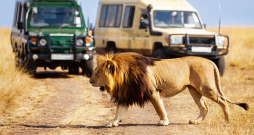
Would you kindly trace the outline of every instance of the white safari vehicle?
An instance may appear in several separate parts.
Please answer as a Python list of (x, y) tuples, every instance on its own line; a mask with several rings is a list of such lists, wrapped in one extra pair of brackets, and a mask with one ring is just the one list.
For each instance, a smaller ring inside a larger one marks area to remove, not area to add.
[(185, 0), (100, 0), (99, 8), (96, 22), (94, 30), (94, 34), (96, 50), (98, 53), (108, 51), (120, 51), (125, 52), (130, 51), (139, 53), (143, 55), (150, 56), (163, 59), (187, 56), (198, 56), (210, 59), (216, 63), (222, 76), (225, 68), (225, 62), (224, 55), (228, 54), (229, 40), (228, 36), (218, 34), (206, 31), (204, 26), (202, 23), (197, 11)]

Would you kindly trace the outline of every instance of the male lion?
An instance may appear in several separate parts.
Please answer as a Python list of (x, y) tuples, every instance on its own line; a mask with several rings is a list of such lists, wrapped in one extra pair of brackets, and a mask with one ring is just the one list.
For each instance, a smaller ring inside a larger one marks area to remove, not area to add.
[(110, 53), (103, 56), (98, 56), (98, 65), (90, 79), (90, 83), (95, 87), (99, 87), (102, 91), (106, 90), (112, 97), (116, 103), (118, 103), (116, 115), (113, 121), (106, 124), (106, 127), (118, 126), (118, 123), (122, 118), (127, 108), (131, 105), (136, 104), (143, 108), (145, 102), (150, 101), (153, 105), (160, 118), (158, 125), (168, 125), (169, 121), (162, 101), (161, 96), (171, 97), (179, 93), (188, 88), (194, 100), (199, 108), (200, 112), (199, 116), (194, 120), (189, 121), (190, 124), (196, 124), (204, 119), (208, 112), (208, 108), (203, 97), (203, 96), (212, 100), (219, 104), (222, 108), (224, 112), (225, 118), (228, 122), (229, 118), (229, 110), (226, 101), (230, 103), (238, 105), (242, 107), (246, 110), (248, 110), (248, 104), (244, 103), (239, 103), (231, 101), (225, 97), (221, 90), (220, 83), (220, 78), (218, 70), (215, 64), (211, 61), (204, 58), (189, 56), (191, 57), (187, 57), (174, 59), (162, 60), (146, 57), (136, 53), (118, 53), (116, 54)]

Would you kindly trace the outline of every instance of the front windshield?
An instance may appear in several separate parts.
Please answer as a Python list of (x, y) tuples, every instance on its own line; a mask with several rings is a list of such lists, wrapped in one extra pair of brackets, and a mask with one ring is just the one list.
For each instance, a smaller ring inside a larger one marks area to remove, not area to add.
[(30, 25), (34, 27), (75, 27), (80, 27), (82, 26), (81, 15), (78, 9), (74, 8), (60, 7), (35, 7), (30, 11), (32, 12), (31, 14)]
[(200, 22), (196, 13), (195, 12), (179, 11), (169, 11), (155, 10), (153, 13), (154, 25), (155, 27), (166, 28), (202, 28)]

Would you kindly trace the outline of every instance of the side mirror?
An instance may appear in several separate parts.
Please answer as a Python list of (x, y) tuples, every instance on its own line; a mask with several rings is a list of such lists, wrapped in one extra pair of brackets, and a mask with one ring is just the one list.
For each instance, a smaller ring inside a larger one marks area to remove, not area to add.
[(18, 22), (17, 27), (17, 28), (21, 30), (25, 27), (23, 27), (23, 22)]
[(147, 27), (145, 23), (146, 22), (140, 22), (140, 24), (139, 28), (142, 29), (146, 29)]
[(206, 30), (206, 24), (203, 24), (203, 25)]

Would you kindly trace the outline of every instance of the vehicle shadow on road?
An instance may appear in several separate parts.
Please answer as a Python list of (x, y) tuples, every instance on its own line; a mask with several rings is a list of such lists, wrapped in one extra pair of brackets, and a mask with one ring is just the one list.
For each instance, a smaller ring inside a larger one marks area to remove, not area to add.
[[(98, 129), (102, 129), (107, 127), (104, 126), (96, 126), (80, 125), (58, 125), (54, 126), (42, 125), (31, 125), (23, 124), (19, 126), (21, 126), (35, 128), (85, 128)], [(117, 126), (121, 127), (125, 127), (140, 126), (159, 126), (156, 124), (120, 124)], [(190, 125), (187, 123), (169, 123), (169, 125), (167, 126), (174, 125)]]
[(56, 79), (59, 78), (72, 78), (68, 73), (62, 72), (45, 72), (43, 73), (36, 73), (33, 77), (36, 79), (40, 79), (53, 78), (53, 79), (56, 78)]

